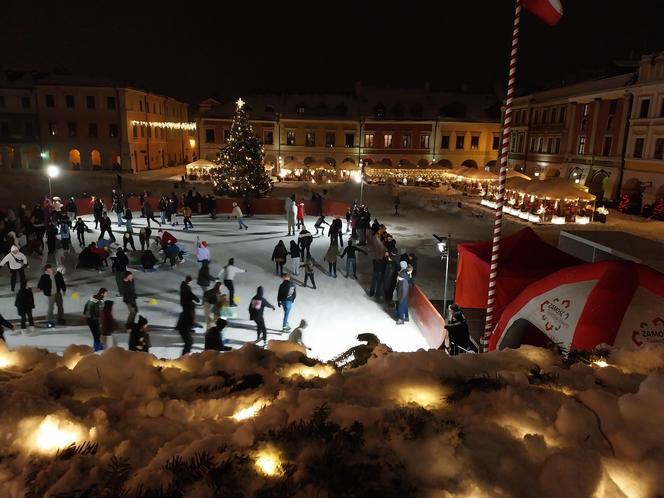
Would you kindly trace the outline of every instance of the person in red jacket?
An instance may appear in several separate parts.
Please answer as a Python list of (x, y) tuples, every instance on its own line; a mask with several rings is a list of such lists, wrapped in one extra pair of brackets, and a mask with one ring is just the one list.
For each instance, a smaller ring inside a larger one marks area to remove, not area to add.
[(171, 244), (173, 245), (177, 243), (177, 240), (170, 232), (166, 231), (159, 230), (160, 242), (162, 248), (164, 248)]
[(300, 201), (297, 205), (297, 229), (303, 228), (305, 227), (304, 220), (305, 213), (304, 210), (304, 203), (301, 199)]

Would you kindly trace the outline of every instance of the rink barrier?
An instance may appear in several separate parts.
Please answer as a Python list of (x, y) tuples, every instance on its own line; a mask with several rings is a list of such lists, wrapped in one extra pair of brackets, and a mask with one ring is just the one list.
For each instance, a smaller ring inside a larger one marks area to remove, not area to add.
[(409, 297), (409, 311), (414, 311), (411, 315), (423, 334), (430, 348), (435, 349), (439, 348), (443, 341), (443, 335), (445, 324), (445, 320), (423, 292), (417, 285), (410, 286)]
[[(253, 214), (264, 215), (285, 215), (285, 198), (263, 198), (253, 200), (251, 206)], [(246, 215), (245, 203), (243, 198), (216, 198), (216, 205), (217, 214), (221, 215), (226, 214), (230, 214), (233, 208), (233, 202), (237, 203)], [(325, 200), (323, 203), (323, 212), (325, 216), (337, 216), (343, 218), (349, 206), (346, 202)], [(78, 213), (84, 215), (92, 213), (92, 208), (90, 204), (90, 198), (80, 198), (75, 200), (78, 209)], [(317, 205), (314, 201), (304, 200), (305, 208), (305, 215), (310, 216), (318, 215)], [(141, 207), (138, 196), (133, 196), (128, 198), (129, 207), (134, 212), (141, 212)], [(159, 198), (155, 197), (148, 197), (147, 199), (157, 217), (159, 213)], [(107, 211), (110, 213), (112, 202), (111, 197), (101, 197), (103, 203)]]

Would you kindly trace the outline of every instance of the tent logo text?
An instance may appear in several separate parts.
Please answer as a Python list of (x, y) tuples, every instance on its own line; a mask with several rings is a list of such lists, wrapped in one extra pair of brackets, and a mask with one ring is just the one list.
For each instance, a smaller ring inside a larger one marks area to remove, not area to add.
[(552, 301), (548, 300), (543, 301), (540, 306), (541, 319), (545, 322), (544, 327), (547, 332), (558, 331), (563, 325), (567, 326), (566, 322), (570, 316), (569, 309), (571, 305), (571, 301), (567, 299), (554, 298)]
[(645, 340), (645, 342), (664, 342), (664, 318), (658, 317), (649, 322), (642, 322), (639, 329), (632, 332), (632, 340), (637, 346), (641, 346)]

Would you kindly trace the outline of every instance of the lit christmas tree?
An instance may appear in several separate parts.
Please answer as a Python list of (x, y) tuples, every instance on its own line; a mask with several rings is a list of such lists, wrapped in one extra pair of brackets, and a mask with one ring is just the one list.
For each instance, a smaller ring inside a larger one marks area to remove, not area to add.
[(248, 119), (248, 115), (244, 107), (244, 103), (240, 97), (236, 103), (236, 109), (227, 143), (221, 151), (219, 166), (211, 170), (211, 175), (214, 185), (214, 190), (218, 195), (263, 197), (269, 193), (272, 187), (270, 179), (264, 168), (264, 150)]

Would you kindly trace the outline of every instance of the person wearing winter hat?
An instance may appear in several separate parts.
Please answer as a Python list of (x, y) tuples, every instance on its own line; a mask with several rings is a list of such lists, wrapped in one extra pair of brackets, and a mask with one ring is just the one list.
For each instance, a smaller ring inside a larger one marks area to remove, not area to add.
[[(25, 335), (30, 335), (34, 333), (34, 323), (32, 311), (35, 307), (33, 293), (28, 281), (22, 281), (20, 289), (17, 293), (15, 300), (15, 306), (19, 315), (21, 318), (21, 332)], [(26, 334), (26, 317), (29, 324), (28, 332)]]
[(255, 322), (257, 327), (257, 337), (256, 342), (258, 342), (262, 339), (266, 344), (267, 340), (266, 338), (267, 332), (263, 315), (266, 307), (270, 308), (274, 310), (276, 308), (264, 298), (264, 291), (262, 286), (258, 286), (256, 295), (255, 295), (250, 302), (249, 309), (249, 318)]
[(228, 351), (232, 349), (232, 348), (223, 344), (223, 329), (227, 326), (227, 321), (221, 318), (218, 318), (214, 327), (209, 328), (205, 334), (204, 350)]
[(408, 321), (408, 300), (410, 284), (411, 280), (408, 271), (408, 264), (404, 261), (400, 261), (400, 270), (397, 277), (397, 301), (395, 317), (397, 325), (402, 325), (404, 321)]
[(130, 351), (149, 352), (151, 345), (149, 334), (147, 331), (148, 327), (148, 321), (143, 315), (139, 315), (138, 321), (132, 325), (130, 329), (128, 346)]
[(8, 263), (11, 275), (10, 285), (11, 283), (11, 291), (14, 292), (17, 278), (18, 275), (21, 285), (26, 281), (24, 269), (28, 264), (26, 256), (22, 253), (17, 245), (12, 245), (10, 252), (0, 261), (0, 267)]

